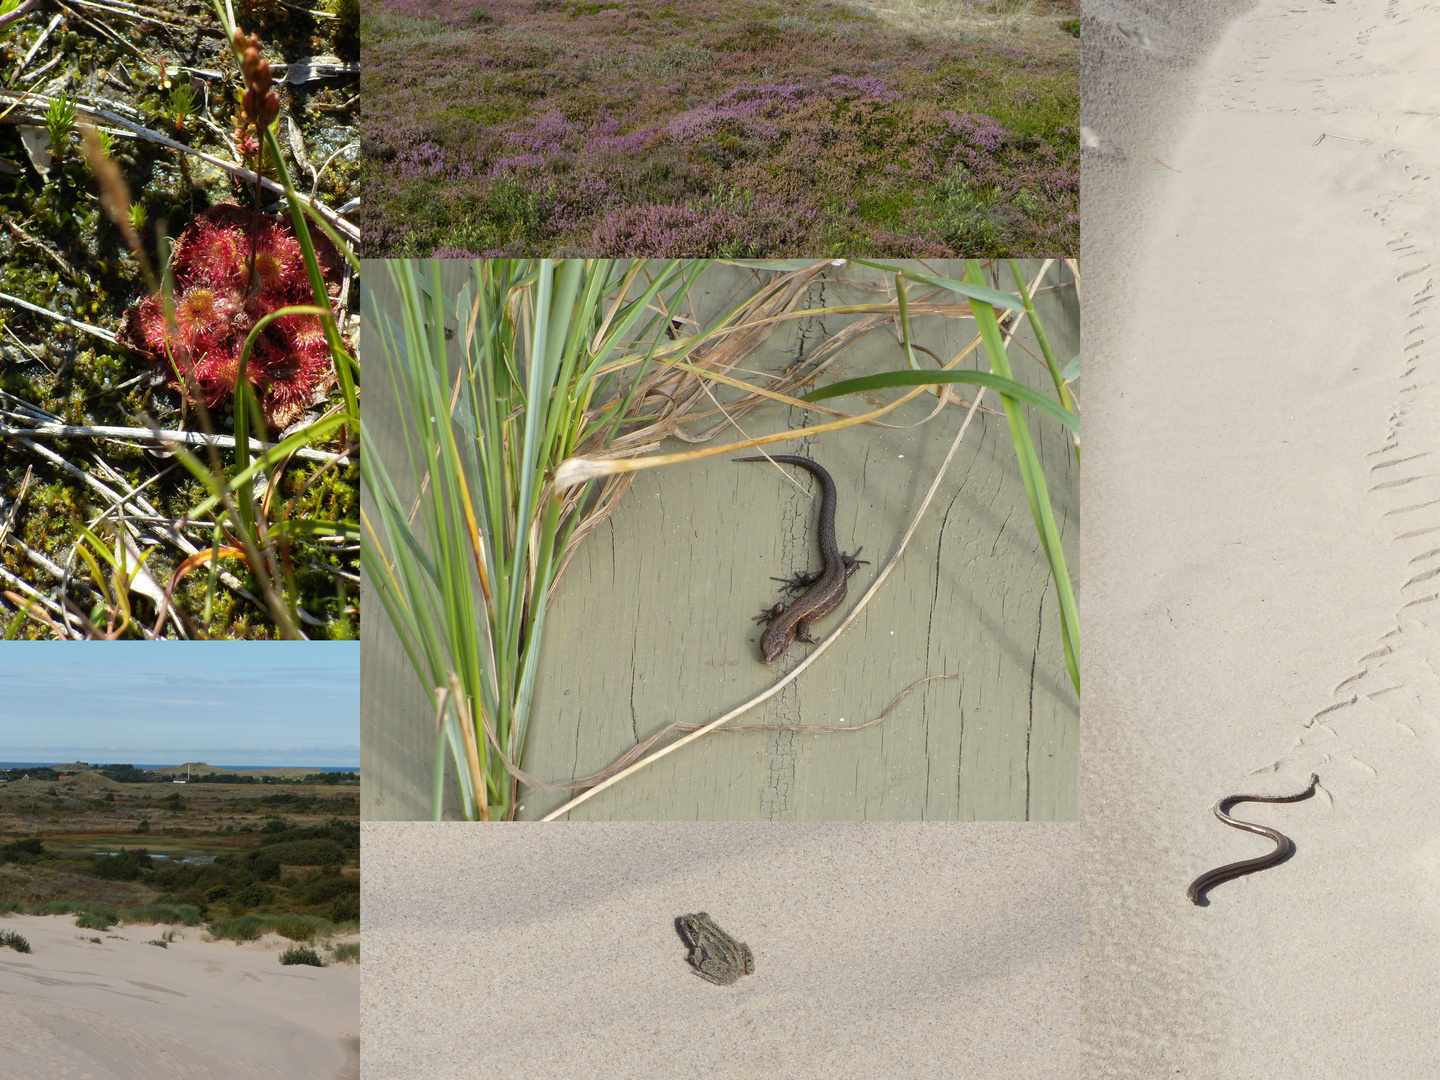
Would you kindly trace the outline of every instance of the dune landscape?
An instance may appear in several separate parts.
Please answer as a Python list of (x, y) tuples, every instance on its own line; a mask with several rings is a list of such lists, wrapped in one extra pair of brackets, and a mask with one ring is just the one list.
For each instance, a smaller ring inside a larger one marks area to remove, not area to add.
[(223, 773), (231, 782), (201, 782), (193, 761), (190, 783), (178, 784), (187, 766), (148, 771), (126, 766), (15, 769), (0, 787), (0, 1007), (0, 1077), (21, 1080), (149, 1080), (156, 1077), (266, 1078), (359, 1077), (359, 854), (355, 774), (333, 783), (303, 781), (313, 770), (271, 769)]
[[(131, 923), (104, 931), (76, 928), (74, 916), (10, 916), (0, 920), (0, 934), (18, 934), (28, 942), (29, 953), (0, 948), (0, 1010), (7, 1018), (0, 1030), (0, 1076), (10, 1080), (134, 1080), (141, 1078), (248, 1080), (313, 1077), (348, 1080), (359, 1077), (359, 965), (280, 965), (279, 954), (294, 943), (272, 933), (252, 942), (206, 941), (202, 929)], [(168, 930), (174, 938), (158, 947)]]

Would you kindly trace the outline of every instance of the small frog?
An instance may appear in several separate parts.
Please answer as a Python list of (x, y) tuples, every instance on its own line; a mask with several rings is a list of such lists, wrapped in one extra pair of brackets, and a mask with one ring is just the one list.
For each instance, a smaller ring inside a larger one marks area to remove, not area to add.
[(706, 912), (682, 915), (677, 921), (677, 928), (691, 949), (688, 959), (698, 976), (718, 985), (727, 985), (735, 982), (743, 974), (752, 974), (754, 969), (753, 955), (747, 945), (736, 940), (717, 926)]

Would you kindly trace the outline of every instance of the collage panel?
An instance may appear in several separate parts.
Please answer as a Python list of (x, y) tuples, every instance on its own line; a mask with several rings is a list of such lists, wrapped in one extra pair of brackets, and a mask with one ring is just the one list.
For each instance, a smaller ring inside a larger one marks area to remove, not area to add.
[[(1113, 254), (1096, 259), (1083, 330), (1091, 391), (1086, 443), (1085, 716), (1082, 770), (1096, 975), (1112, 992), (1085, 999), (1085, 1029), (1096, 1032), (1091, 1076), (1429, 1077), (1440, 1057), (1435, 964), (1440, 945), (1436, 595), (1440, 499), (1436, 308), (1440, 126), (1436, 121), (1440, 10), (1425, 0), (1264, 1), (1244, 4), (1094, 4), (1097, 93), (1084, 121), (1107, 158), (1086, 174), (1086, 215)], [(1209, 872), (1240, 862), (1253, 872), (1207, 886)]]
[[(367, 550), (362, 715), (366, 819), (883, 821), (1068, 820), (1077, 816), (1078, 638), (1071, 576), (1078, 568), (1078, 426), (1072, 388), (1079, 324), (1077, 265), (1060, 261), (788, 264), (455, 260), (367, 266), (365, 333), (396, 392), (366, 403), (366, 511), (381, 545)], [(600, 478), (563, 488), (565, 476), (591, 467)]]
[(358, 647), (356, 643), (8, 642), (0, 652), (0, 973), (4, 1018), (0, 1075), (28, 1080), (196, 1075), (355, 1078), (360, 1076), (360, 868), (358, 736)]
[(363, 1005), (366, 1075), (393, 1078), (461, 1077), (492, 1069), (539, 1078), (586, 1076), (840, 1077), (1083, 1077), (1078, 1003), (1090, 963), (1082, 948), (1086, 914), (1078, 823), (946, 823), (592, 822), (482, 826), (460, 823), (364, 822), (366, 953)]
[(358, 229), (346, 216), (357, 204), (358, 4), (311, 12), (286, 4), (97, 4), (89, 0), (3, 0), (0, 4), (0, 559), (0, 635), (7, 639), (355, 640), (358, 630), (358, 471), (352, 439), (358, 432)]
[[(525, 1076), (1430, 1077), (1439, 1058), (1436, 677), (1435, 277), (1440, 23), (1436, 0), (412, 0), (0, 0), (0, 1080)], [(380, 376), (361, 398), (361, 344)]]
[(606, 0), (365, 0), (363, 17), (366, 195), (360, 214), (368, 258), (574, 256), (775, 258), (850, 254), (902, 258), (1078, 255), (1080, 0)]

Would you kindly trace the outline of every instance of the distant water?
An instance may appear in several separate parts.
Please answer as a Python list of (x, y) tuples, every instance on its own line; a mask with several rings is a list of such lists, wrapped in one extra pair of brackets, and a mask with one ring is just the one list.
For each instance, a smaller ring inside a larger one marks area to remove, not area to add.
[[(217, 856), (211, 855), (199, 855), (183, 857), (176, 859), (163, 854), (151, 853), (150, 858), (155, 859), (170, 860), (188, 864), (209, 864), (216, 861)], [(101, 851), (93, 853), (98, 856), (114, 856), (122, 854), (122, 852), (108, 851)]]

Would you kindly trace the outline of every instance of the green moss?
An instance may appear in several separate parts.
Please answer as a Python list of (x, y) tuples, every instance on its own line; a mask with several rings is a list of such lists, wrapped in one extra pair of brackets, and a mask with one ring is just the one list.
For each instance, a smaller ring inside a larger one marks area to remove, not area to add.
[(572, 19), (590, 15), (594, 15), (607, 10), (617, 10), (622, 8), (622, 4), (613, 0), (609, 2), (599, 2), (595, 3), (577, 2), (567, 4), (565, 9)]
[(1076, 74), (1057, 65), (1042, 65), (1002, 55), (983, 53), (971, 58), (943, 65), (937, 70), (935, 84), (942, 92), (944, 106), (960, 112), (984, 113), (1001, 122), (1012, 134), (1053, 139), (1061, 126), (1073, 130), (1078, 127), (1079, 111), (1078, 81)]
[(457, 121), (485, 126), (517, 120), (525, 115), (527, 110), (524, 101), (514, 98), (485, 96), (483, 89), (478, 103), (459, 105), (446, 111), (447, 121), (453, 122)]

